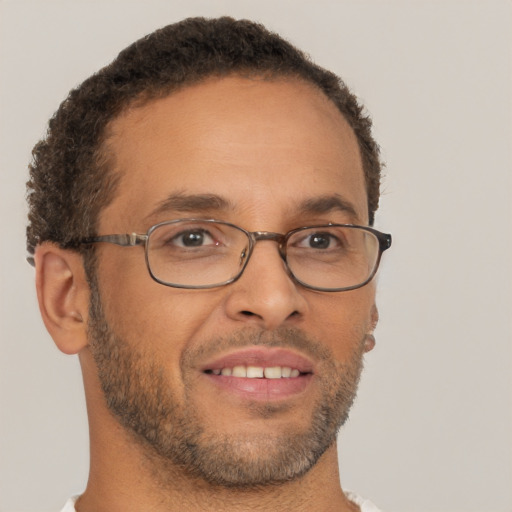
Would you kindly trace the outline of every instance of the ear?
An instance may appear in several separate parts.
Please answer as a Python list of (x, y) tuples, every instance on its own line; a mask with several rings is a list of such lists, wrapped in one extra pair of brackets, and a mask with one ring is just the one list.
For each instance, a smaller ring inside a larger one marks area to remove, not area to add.
[(370, 323), (370, 327), (368, 332), (366, 333), (364, 343), (364, 351), (367, 352), (371, 351), (375, 346), (376, 342), (373, 334), (378, 323), (379, 317), (377, 306), (373, 304), (371, 312)]
[(63, 249), (50, 242), (45, 242), (37, 246), (35, 254), (36, 285), (39, 307), (45, 326), (60, 350), (67, 354), (75, 354), (81, 351), (87, 344), (87, 326), (89, 303), (89, 290), (81, 255), (74, 251)]

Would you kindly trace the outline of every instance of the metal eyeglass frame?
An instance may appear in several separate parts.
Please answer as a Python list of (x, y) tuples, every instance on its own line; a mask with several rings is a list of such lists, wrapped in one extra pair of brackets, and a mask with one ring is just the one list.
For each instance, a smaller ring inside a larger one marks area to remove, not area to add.
[[(185, 218), (161, 222), (150, 227), (145, 234), (115, 234), (90, 237), (81, 240), (78, 244), (83, 245), (98, 243), (110, 243), (124, 247), (130, 247), (144, 245), (145, 249), (145, 260), (148, 271), (153, 280), (163, 285), (175, 288), (190, 289), (206, 289), (224, 286), (236, 281), (241, 277), (249, 261), (256, 243), (263, 240), (274, 241), (278, 244), (279, 253), (285, 264), (288, 274), (295, 282), (308, 289), (325, 292), (332, 292), (347, 291), (363, 287), (371, 281), (377, 272), (383, 252), (391, 247), (392, 235), (383, 233), (371, 227), (348, 224), (326, 224), (300, 227), (283, 234), (265, 231), (250, 232), (238, 226), (228, 222), (212, 219)], [(152, 232), (161, 226), (181, 222), (201, 222), (221, 224), (234, 228), (244, 233), (250, 242), (243, 265), (238, 273), (226, 281), (209, 285), (184, 285), (169, 283), (160, 279), (154, 275), (149, 262), (148, 240)], [(350, 287), (334, 288), (328, 288), (316, 287), (303, 282), (294, 275), (288, 265), (286, 252), (287, 240), (296, 233), (304, 230), (330, 227), (343, 227), (363, 230), (373, 234), (379, 241), (379, 253), (372, 272), (364, 282)]]

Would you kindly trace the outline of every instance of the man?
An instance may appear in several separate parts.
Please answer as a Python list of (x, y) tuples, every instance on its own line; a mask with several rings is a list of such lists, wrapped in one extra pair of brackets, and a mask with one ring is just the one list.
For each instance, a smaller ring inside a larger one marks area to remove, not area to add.
[(28, 248), (35, 266), (38, 297), (43, 321), (61, 351), (80, 356), (90, 425), (91, 467), (86, 492), (67, 503), (65, 511), (249, 510), (375, 511), (373, 504), (343, 490), (339, 483), (336, 436), (353, 403), (365, 353), (373, 348), (377, 315), (374, 278), (382, 252), (390, 246), (392, 238), (371, 228), (378, 204), (380, 173), (378, 148), (370, 133), (371, 123), (349, 90), (337, 77), (311, 63), (301, 52), (259, 25), (222, 17), (216, 20), (190, 19), (162, 29), (131, 45), (112, 63), (71, 92), (50, 122), (48, 136), (35, 147), (29, 187)]

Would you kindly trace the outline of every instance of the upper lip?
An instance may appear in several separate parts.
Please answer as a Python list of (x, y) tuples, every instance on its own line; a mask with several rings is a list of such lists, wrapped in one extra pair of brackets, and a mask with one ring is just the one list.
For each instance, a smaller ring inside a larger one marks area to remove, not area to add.
[(314, 365), (312, 361), (306, 357), (291, 350), (282, 348), (254, 347), (250, 347), (218, 357), (201, 366), (202, 371), (226, 368), (230, 368), (243, 365), (247, 366), (268, 367), (274, 367), (278, 366), (285, 367), (289, 367), (293, 369), (297, 369), (302, 373), (313, 373)]

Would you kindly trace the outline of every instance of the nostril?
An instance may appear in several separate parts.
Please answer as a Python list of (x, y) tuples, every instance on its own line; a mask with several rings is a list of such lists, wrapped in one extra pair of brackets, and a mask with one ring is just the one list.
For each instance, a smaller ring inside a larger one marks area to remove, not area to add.
[(250, 311), (247, 311), (245, 310), (240, 312), (242, 315), (249, 316), (255, 316), (255, 314)]

